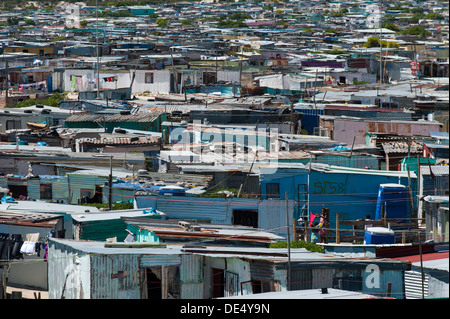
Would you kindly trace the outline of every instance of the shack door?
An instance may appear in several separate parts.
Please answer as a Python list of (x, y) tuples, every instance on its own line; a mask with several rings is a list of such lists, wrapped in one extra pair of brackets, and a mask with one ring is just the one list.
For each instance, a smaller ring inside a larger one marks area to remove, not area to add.
[(211, 268), (212, 272), (212, 294), (211, 292), (212, 298), (224, 297), (225, 284), (225, 280), (224, 271), (225, 270), (216, 268)]
[[(161, 277), (161, 271), (160, 269), (155, 270), (156, 266), (152, 271), (151, 267), (146, 269), (147, 292), (147, 298), (150, 299), (162, 299), (162, 286), (160, 277)], [(156, 274), (156, 272), (159, 272), (160, 276), (159, 277)]]

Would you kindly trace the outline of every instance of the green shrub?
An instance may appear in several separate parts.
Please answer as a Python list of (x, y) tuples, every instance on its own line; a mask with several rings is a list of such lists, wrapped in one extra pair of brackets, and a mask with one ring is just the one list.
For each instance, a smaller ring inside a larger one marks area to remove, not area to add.
[[(290, 246), (292, 248), (304, 248), (309, 251), (314, 252), (323, 253), (325, 249), (321, 246), (314, 243), (310, 243), (305, 241), (291, 241)], [(279, 241), (281, 242), (274, 243), (270, 245), (270, 248), (287, 248), (287, 242), (285, 241)]]

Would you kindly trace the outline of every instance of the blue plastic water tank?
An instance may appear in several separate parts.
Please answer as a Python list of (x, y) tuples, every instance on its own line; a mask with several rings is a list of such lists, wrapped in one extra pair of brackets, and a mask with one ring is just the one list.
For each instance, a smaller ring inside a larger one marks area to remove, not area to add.
[(185, 196), (185, 189), (181, 187), (175, 186), (164, 186), (160, 188), (158, 194), (161, 195), (168, 196), (166, 195), (179, 196)]
[(377, 201), (375, 216), (375, 220), (380, 220), (384, 215), (384, 207), (386, 202), (386, 218), (402, 218), (406, 219), (410, 217), (409, 212), (408, 192), (406, 186), (399, 184), (380, 184)]
[(367, 228), (365, 233), (364, 244), (395, 244), (395, 235), (394, 231), (384, 227), (371, 227)]

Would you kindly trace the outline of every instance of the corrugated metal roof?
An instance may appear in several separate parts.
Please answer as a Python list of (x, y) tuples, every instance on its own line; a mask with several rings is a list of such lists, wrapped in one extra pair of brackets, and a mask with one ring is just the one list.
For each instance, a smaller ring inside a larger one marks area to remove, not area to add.
[(408, 151), (412, 153), (421, 153), (423, 149), (423, 147), (422, 143), (420, 143), (413, 141), (412, 140), (411, 145), (409, 148), (408, 142), (394, 141), (390, 142), (382, 143), (383, 150), (387, 153), (408, 153)]
[(86, 121), (99, 122), (153, 122), (158, 118), (160, 114), (156, 113), (138, 112), (139, 113), (127, 114), (85, 114), (73, 115), (69, 117), (64, 121), (68, 122), (84, 122)]
[(430, 175), (430, 167), (433, 174), (433, 175), (440, 176), (448, 176), (449, 174), (449, 166), (427, 166), (421, 165), (420, 168), (420, 174), (423, 175)]
[(230, 229), (214, 228), (210, 227), (206, 228), (201, 227), (201, 229), (197, 231), (190, 230), (186, 230), (180, 227), (176, 228), (172, 227), (163, 227), (163, 225), (157, 226), (139, 226), (154, 233), (161, 238), (169, 237), (178, 238), (189, 238), (202, 240), (205, 239), (223, 239), (233, 241), (238, 241), (261, 242), (266, 243), (275, 242), (276, 239), (281, 239), (283, 238), (268, 232), (260, 231), (256, 229), (251, 230), (247, 229)]
[(11, 210), (9, 211), (0, 211), (0, 224), (14, 225), (27, 226), (41, 227), (48, 228), (53, 228), (58, 222), (58, 220), (63, 218), (63, 215), (58, 214), (38, 213), (32, 213), (21, 211), (15, 211)]
[(78, 143), (101, 144), (110, 144), (115, 145), (119, 144), (123, 145), (132, 144), (136, 145), (137, 144), (155, 144), (159, 143), (160, 139), (159, 137), (151, 136), (139, 136), (141, 137), (135, 136), (137, 137), (112, 137), (90, 138), (83, 138), (77, 139)]
[(181, 250), (176, 248), (167, 248), (155, 247), (145, 248), (141, 247), (133, 248), (126, 247), (126, 246), (118, 248), (112, 247), (106, 247), (104, 241), (81, 241), (66, 239), (50, 238), (49, 241), (54, 242), (58, 244), (63, 245), (70, 247), (74, 250), (80, 251), (89, 254), (99, 254), (118, 255), (122, 254), (147, 255), (179, 255), (181, 252)]

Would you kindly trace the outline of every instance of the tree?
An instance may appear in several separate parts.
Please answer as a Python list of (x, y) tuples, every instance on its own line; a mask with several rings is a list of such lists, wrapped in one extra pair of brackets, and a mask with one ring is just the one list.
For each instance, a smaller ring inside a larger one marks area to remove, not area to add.
[(400, 30), (396, 25), (390, 22), (386, 22), (381, 26), (384, 28), (397, 32), (401, 31)]
[(401, 32), (402, 35), (415, 35), (419, 36), (423, 38), (431, 34), (430, 32), (426, 31), (427, 30), (423, 27), (421, 26), (414, 26)]
[(433, 12), (428, 13), (425, 17), (425, 19), (434, 20), (444, 20), (444, 16), (440, 14)]
[(192, 23), (191, 20), (187, 19), (182, 19), (184, 20), (180, 20), (180, 23), (185, 26), (189, 26), (193, 24)]
[(162, 18), (158, 18), (155, 23), (161, 28), (163, 28), (167, 27), (169, 23), (168, 19)]
[[(379, 47), (380, 45), (380, 43), (379, 38), (375, 37), (369, 37), (365, 44), (364, 42), (364, 47)], [(399, 46), (399, 44), (395, 42), (391, 41), (382, 41), (382, 47), (391, 48), (398, 48)]]
[(19, 21), (19, 19), (18, 18), (10, 17), (8, 18), (7, 19), (7, 24), (11, 26), (12, 25), (18, 25)]
[(363, 46), (366, 47), (379, 47), (380, 45), (379, 39), (376, 37), (369, 37), (367, 41), (365, 42)]

